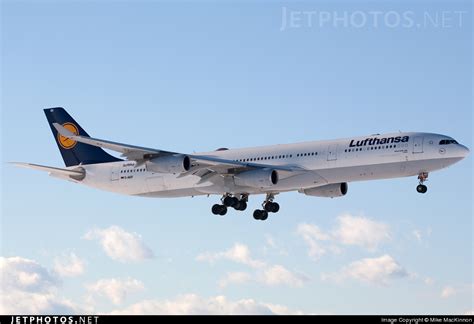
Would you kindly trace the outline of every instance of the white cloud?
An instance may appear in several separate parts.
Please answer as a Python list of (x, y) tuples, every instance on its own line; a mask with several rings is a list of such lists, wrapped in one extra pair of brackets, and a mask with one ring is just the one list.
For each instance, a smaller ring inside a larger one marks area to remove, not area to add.
[(318, 242), (323, 241), (327, 241), (331, 239), (330, 235), (327, 234), (322, 231), (315, 225), (304, 223), (298, 225), (297, 230), (297, 234), (301, 235), (303, 239), (309, 247), (308, 255), (315, 260), (317, 260), (326, 253), (326, 249)]
[(472, 310), (464, 312), (464, 314), (462, 315), (467, 316), (474, 316), (474, 310)]
[(217, 283), (221, 289), (231, 284), (244, 284), (250, 282), (256, 282), (265, 285), (270, 286), (285, 285), (293, 287), (301, 287), (305, 282), (309, 280), (305, 275), (295, 273), (280, 265), (270, 265), (260, 260), (252, 259), (248, 246), (236, 242), (233, 247), (223, 252), (212, 253), (206, 252), (201, 254), (196, 257), (196, 261), (206, 261), (212, 263), (222, 259), (228, 260), (248, 266), (256, 270), (251, 274), (244, 272), (230, 272)]
[(257, 260), (251, 258), (249, 249), (245, 244), (235, 243), (233, 247), (226, 251), (214, 253), (208, 252), (203, 253), (197, 256), (196, 259), (198, 261), (206, 261), (212, 263), (218, 260), (225, 259), (238, 263), (244, 264), (253, 268), (259, 268), (265, 266), (264, 262)]
[(347, 214), (337, 217), (338, 226), (334, 233), (335, 239), (345, 245), (353, 245), (360, 246), (372, 251), (376, 249), (381, 242), (389, 240), (390, 238), (388, 225), (370, 219), (365, 217), (358, 217)]
[(267, 315), (304, 314), (300, 311), (291, 311), (285, 306), (261, 303), (251, 299), (243, 299), (236, 301), (229, 300), (224, 296), (219, 296), (208, 298), (201, 297), (194, 294), (187, 294), (172, 300), (158, 301), (160, 300), (147, 300), (132, 305), (124, 309), (114, 311), (110, 314), (153, 315), (153, 314), (160, 315)]
[(432, 233), (432, 230), (429, 226), (427, 229), (423, 230), (418, 229), (414, 229), (412, 232), (412, 234), (416, 240), (420, 243), (427, 243), (426, 240), (430, 237)]
[(443, 288), (441, 292), (440, 297), (445, 299), (453, 297), (457, 295), (468, 295), (472, 297), (474, 293), (474, 284), (460, 284), (453, 286), (451, 285), (447, 285)]
[(85, 234), (83, 238), (89, 240), (98, 239), (105, 253), (112, 259), (123, 262), (128, 262), (130, 261), (135, 262), (140, 261), (154, 257), (153, 251), (144, 244), (140, 235), (128, 232), (117, 226), (112, 226), (105, 229), (92, 229)]
[(435, 280), (429, 277), (426, 277), (423, 281), (426, 285), (430, 285), (429, 286), (434, 284), (435, 281), (433, 281)]
[(261, 282), (269, 286), (285, 285), (293, 287), (302, 287), (305, 282), (309, 281), (309, 278), (301, 274), (296, 274), (290, 271), (284, 267), (280, 265), (274, 265), (263, 271), (262, 276)]
[(232, 284), (243, 284), (251, 281), (254, 280), (254, 276), (248, 273), (244, 272), (231, 272), (226, 275), (226, 277), (219, 280), (219, 286), (220, 288), (224, 288)]
[(316, 225), (304, 223), (298, 225), (296, 232), (304, 240), (308, 247), (308, 255), (316, 261), (329, 252), (334, 253), (340, 253), (342, 245), (348, 245), (359, 246), (373, 252), (375, 251), (379, 244), (390, 239), (389, 226), (383, 223), (375, 221), (365, 217), (359, 217), (345, 214), (337, 217), (337, 226), (331, 231), (326, 231), (322, 230)]
[(316, 315), (318, 314), (305, 313), (301, 311), (295, 311), (291, 310), (287, 307), (282, 305), (274, 304), (270, 304), (268, 303), (264, 305), (266, 306), (271, 310), (273, 314), (278, 315)]
[(57, 296), (57, 289), (59, 282), (55, 275), (34, 260), (18, 257), (12, 257), (8, 258), (0, 257), (0, 314), (41, 314), (50, 313), (73, 314), (77, 312), (76, 307), (68, 300)]
[(269, 234), (265, 234), (265, 244), (263, 247), (263, 251), (265, 255), (269, 252), (275, 252), (279, 255), (286, 256), (288, 256), (288, 252), (283, 248), (279, 246), (273, 236)]
[(293, 272), (280, 265), (269, 266), (269, 267), (260, 269), (253, 274), (245, 272), (233, 272), (229, 273), (219, 281), (219, 287), (224, 288), (230, 285), (236, 285), (245, 284), (251, 282), (258, 283), (267, 286), (278, 286), (301, 287), (310, 279), (305, 275)]
[(271, 248), (277, 248), (277, 246), (274, 239), (270, 234), (266, 234), (265, 237), (266, 244)]
[(414, 235), (418, 242), (422, 242), (422, 235), (420, 230), (415, 230), (411, 233)]
[(57, 285), (58, 280), (52, 273), (35, 261), (19, 257), (14, 257), (8, 258), (0, 257), (0, 271), (2, 275), (0, 279), (2, 289), (9, 290), (7, 289), (36, 292), (42, 292), (46, 291), (51, 287)]
[(366, 258), (352, 263), (345, 267), (341, 271), (331, 274), (322, 274), (322, 280), (333, 280), (337, 282), (341, 282), (347, 279), (353, 279), (365, 282), (381, 285), (387, 285), (391, 279), (406, 277), (410, 274), (389, 255), (384, 255), (377, 258)]
[(76, 305), (67, 299), (58, 296), (56, 292), (36, 292), (14, 291), (10, 291), (6, 292), (2, 292), (0, 298), (0, 314), (6, 315), (21, 314), (41, 315), (44, 314), (77, 314), (82, 312)]
[(122, 303), (127, 296), (127, 295), (144, 290), (144, 286), (142, 282), (138, 280), (130, 278), (124, 279), (124, 280), (112, 278), (113, 279), (102, 279), (94, 283), (86, 285), (86, 289), (92, 294), (106, 297), (114, 304), (118, 305)]
[(445, 286), (447, 287), (444, 287), (441, 293), (441, 297), (446, 299), (452, 297), (458, 293), (458, 292), (454, 287), (450, 286)]
[(74, 253), (70, 253), (69, 255), (65, 255), (60, 258), (56, 258), (54, 262), (54, 271), (62, 277), (75, 277), (79, 276), (83, 274), (85, 270), (85, 262)]

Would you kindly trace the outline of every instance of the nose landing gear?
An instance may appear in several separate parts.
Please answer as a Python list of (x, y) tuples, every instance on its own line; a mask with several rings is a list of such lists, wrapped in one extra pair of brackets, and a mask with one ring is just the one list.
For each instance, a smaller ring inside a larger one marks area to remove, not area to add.
[(419, 185), (416, 188), (417, 192), (423, 194), (427, 192), (427, 186), (423, 183), (427, 180), (428, 176), (428, 173), (426, 172), (421, 172), (418, 177), (419, 181)]

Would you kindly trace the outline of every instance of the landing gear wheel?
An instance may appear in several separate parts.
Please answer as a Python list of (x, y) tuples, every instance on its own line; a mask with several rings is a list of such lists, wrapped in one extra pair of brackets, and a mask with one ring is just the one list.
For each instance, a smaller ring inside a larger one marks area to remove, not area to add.
[(416, 189), (418, 193), (422, 193), (423, 194), (427, 192), (427, 186), (422, 184), (421, 184), (417, 186)]
[(264, 221), (268, 219), (268, 212), (264, 210), (255, 210), (253, 214), (254, 219), (256, 220), (260, 220)]
[(220, 214), (221, 206), (221, 205), (216, 204), (215, 205), (214, 204), (212, 208), (212, 212), (214, 215), (218, 215)]
[(428, 172), (421, 172), (418, 176), (419, 184), (416, 188), (417, 192), (423, 194), (427, 192), (427, 188), (425, 184), (424, 186), (424, 182), (427, 181), (429, 175)]
[(261, 220), (261, 211), (259, 210), (255, 210), (253, 214), (253, 218), (256, 220)]
[(227, 211), (227, 207), (223, 205), (215, 204), (212, 208), (212, 213), (215, 215), (219, 215), (223, 216), (226, 215)]
[(247, 209), (247, 203), (244, 201), (240, 200), (236, 206), (234, 206), (235, 209), (239, 211), (243, 211)]
[(236, 206), (239, 202), (239, 200), (235, 197), (228, 196), (224, 198), (223, 202), (224, 206), (228, 207), (232, 207)]
[(222, 216), (226, 215), (227, 213), (227, 207), (223, 205), (220, 205), (220, 210), (219, 215)]
[(264, 207), (265, 211), (273, 213), (277, 213), (280, 209), (280, 207), (278, 203), (271, 202), (267, 202)]
[(274, 213), (278, 213), (280, 209), (280, 205), (277, 203), (273, 203), (273, 210), (272, 212)]
[(267, 202), (264, 206), (265, 211), (270, 212), (274, 211), (273, 210), (273, 203), (271, 202)]

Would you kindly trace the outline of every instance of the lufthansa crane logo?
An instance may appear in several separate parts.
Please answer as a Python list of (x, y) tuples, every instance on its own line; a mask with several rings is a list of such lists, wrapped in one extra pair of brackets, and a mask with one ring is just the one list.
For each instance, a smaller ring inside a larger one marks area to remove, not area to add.
[[(58, 142), (62, 148), (66, 149), (70, 149), (74, 148), (77, 143), (77, 142), (73, 140), (58, 133)], [(79, 132), (77, 126), (71, 123), (66, 123), (62, 125), (62, 126), (68, 130), (76, 135), (79, 135)]]

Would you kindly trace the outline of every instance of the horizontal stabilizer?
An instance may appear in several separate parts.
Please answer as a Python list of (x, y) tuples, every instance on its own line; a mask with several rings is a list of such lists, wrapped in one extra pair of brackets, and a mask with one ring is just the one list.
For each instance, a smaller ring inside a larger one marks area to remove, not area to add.
[(51, 167), (40, 165), (28, 163), (16, 162), (12, 162), (15, 166), (32, 169), (49, 172), (50, 173), (54, 175), (59, 175), (68, 176), (73, 179), (78, 180), (83, 180), (85, 177), (85, 170), (81, 168), (77, 168), (74, 170), (65, 169), (61, 168)]

